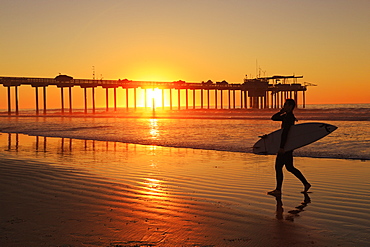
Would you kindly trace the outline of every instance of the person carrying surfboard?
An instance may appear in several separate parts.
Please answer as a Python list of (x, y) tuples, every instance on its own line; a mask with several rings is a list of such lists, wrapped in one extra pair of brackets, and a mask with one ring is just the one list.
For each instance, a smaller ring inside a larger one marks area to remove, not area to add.
[(276, 179), (276, 189), (267, 193), (271, 195), (277, 196), (281, 195), (283, 179), (283, 173), (282, 169), (284, 165), (288, 171), (295, 175), (304, 185), (304, 189), (303, 193), (307, 193), (311, 186), (303, 175), (298, 169), (294, 167), (293, 162), (293, 151), (285, 151), (284, 148), (288, 135), (291, 126), (295, 124), (296, 119), (293, 113), (296, 103), (293, 99), (287, 99), (282, 109), (277, 113), (273, 115), (271, 119), (274, 121), (282, 121), (282, 133), (280, 145), (280, 148), (277, 155), (275, 163)]

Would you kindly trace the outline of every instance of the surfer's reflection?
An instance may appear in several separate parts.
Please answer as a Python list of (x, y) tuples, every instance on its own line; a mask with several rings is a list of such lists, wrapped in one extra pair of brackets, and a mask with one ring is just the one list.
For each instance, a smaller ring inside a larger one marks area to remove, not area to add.
[[(294, 221), (295, 217), (299, 215), (310, 202), (311, 204), (311, 200), (308, 194), (309, 193), (303, 193), (304, 197), (304, 198), (303, 202), (299, 205), (295, 207), (297, 209), (288, 211), (288, 215), (286, 215), (285, 220)], [(276, 218), (279, 220), (283, 220), (284, 218), (283, 212), (284, 212), (283, 206), (282, 199), (281, 195), (275, 197), (276, 199)]]

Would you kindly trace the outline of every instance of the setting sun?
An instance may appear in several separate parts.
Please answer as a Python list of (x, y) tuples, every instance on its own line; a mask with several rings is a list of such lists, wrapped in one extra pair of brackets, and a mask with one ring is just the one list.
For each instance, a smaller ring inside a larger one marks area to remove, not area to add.
[(161, 90), (157, 88), (153, 89), (148, 89), (147, 99), (150, 107), (154, 108), (163, 106), (162, 97), (162, 90)]

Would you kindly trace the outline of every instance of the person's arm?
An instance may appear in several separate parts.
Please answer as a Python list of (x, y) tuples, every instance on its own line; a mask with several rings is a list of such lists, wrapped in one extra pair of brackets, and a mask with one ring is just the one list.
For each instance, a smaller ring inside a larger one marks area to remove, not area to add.
[(274, 121), (283, 121), (284, 118), (286, 114), (282, 109), (281, 111), (280, 111), (272, 116), (271, 119)]

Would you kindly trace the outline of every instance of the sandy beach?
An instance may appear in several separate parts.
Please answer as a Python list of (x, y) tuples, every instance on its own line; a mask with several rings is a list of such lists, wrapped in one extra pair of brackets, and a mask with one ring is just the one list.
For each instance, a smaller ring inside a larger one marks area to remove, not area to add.
[(0, 246), (367, 246), (370, 234), (370, 183), (368, 179), (370, 165), (368, 161), (304, 158), (295, 158), (296, 166), (302, 171), (313, 186), (310, 193), (305, 196), (301, 193), (302, 187), (298, 180), (286, 172), (281, 200), (265, 194), (274, 187), (274, 156), (261, 156), (243, 153), (164, 147), (97, 141), (39, 137), (11, 134), (0, 134), (0, 198)]

